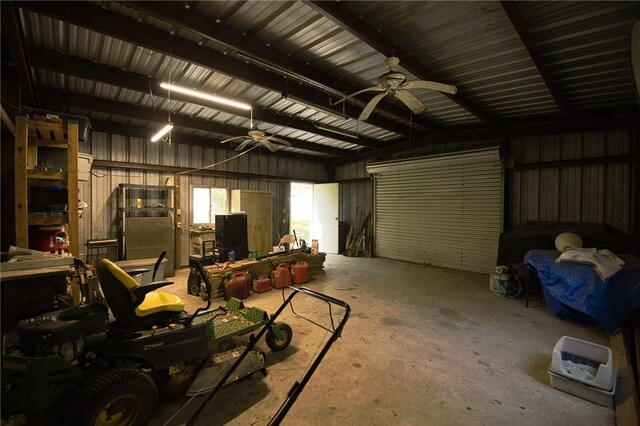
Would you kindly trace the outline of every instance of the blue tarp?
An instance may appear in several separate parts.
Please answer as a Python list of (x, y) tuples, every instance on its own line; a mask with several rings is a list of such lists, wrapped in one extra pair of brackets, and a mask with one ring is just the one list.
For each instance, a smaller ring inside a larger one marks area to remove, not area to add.
[(640, 266), (631, 262), (620, 271), (606, 280), (602, 280), (593, 266), (573, 263), (556, 263), (555, 259), (560, 255), (557, 251), (534, 250), (528, 252), (524, 259), (524, 265), (538, 274), (549, 308), (553, 314), (565, 319), (595, 322), (605, 328), (610, 334), (619, 328), (628, 316), (640, 307)]

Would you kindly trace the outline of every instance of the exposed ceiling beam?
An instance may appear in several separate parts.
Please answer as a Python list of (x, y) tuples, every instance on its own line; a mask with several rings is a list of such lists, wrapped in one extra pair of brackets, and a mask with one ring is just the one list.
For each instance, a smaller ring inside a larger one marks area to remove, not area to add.
[(506, 1), (502, 0), (500, 3), (528, 52), (538, 71), (541, 76), (561, 113), (564, 118), (568, 116), (566, 107), (544, 61), (537, 48), (532, 36), (519, 12), (515, 1)]
[(153, 171), (153, 172), (180, 173), (192, 175), (201, 175), (236, 179), (263, 180), (287, 182), (293, 179), (297, 181), (310, 182), (323, 182), (316, 180), (309, 180), (308, 178), (288, 177), (269, 175), (216, 170), (187, 168), (172, 166), (123, 162), (102, 160), (94, 160), (93, 167), (116, 168), (114, 169)]
[[(29, 54), (32, 66), (38, 68), (99, 82), (147, 94), (151, 90), (154, 95), (166, 99), (169, 92), (159, 86), (161, 82), (152, 78), (110, 66), (96, 63), (82, 58), (63, 55), (54, 52), (32, 49)], [(269, 109), (253, 106), (253, 119), (260, 121), (307, 132), (330, 138), (338, 141), (340, 129), (336, 127), (334, 131), (321, 130), (312, 122), (307, 120), (277, 113)], [(183, 95), (174, 91), (170, 94), (172, 99), (208, 107), (234, 115), (250, 118), (251, 112)], [(357, 138), (347, 138), (346, 142), (370, 148), (381, 148), (388, 145), (384, 142), (361, 136)], [(333, 128), (332, 126), (321, 125), (326, 128)]]
[(5, 35), (7, 43), (21, 88), (23, 97), (27, 104), (33, 106), (37, 106), (37, 100), (31, 79), (30, 69), (22, 31), (18, 16), (18, 10), (11, 1), (1, 1), (1, 16), (2, 30)]
[[(421, 79), (425, 80), (444, 81), (438, 76), (409, 53), (400, 47), (393, 41), (386, 38), (383, 34), (372, 27), (355, 13), (336, 1), (306, 1), (307, 4), (327, 18), (335, 22), (348, 31), (379, 52), (387, 56), (394, 56), (400, 58), (400, 66)], [(474, 105), (460, 93), (453, 95), (444, 93), (442, 94), (487, 124), (491, 125), (492, 121), (487, 114)]]
[[(20, 7), (29, 10), (100, 33), (201, 66), (280, 93), (284, 97), (319, 110), (341, 117), (345, 115), (354, 119), (360, 115), (360, 108), (352, 104), (333, 106), (335, 99), (331, 96), (321, 92), (312, 90), (281, 76), (266, 71), (259, 67), (251, 65), (212, 49), (205, 47), (185, 38), (170, 34), (156, 27), (141, 23), (117, 13), (109, 11), (88, 2), (60, 3), (54, 2), (20, 2)], [(410, 133), (408, 126), (387, 117), (377, 116), (371, 118), (367, 123), (402, 135)]]
[[(126, 5), (176, 26), (182, 27), (223, 45), (253, 59), (257, 62), (275, 68), (311, 85), (318, 87), (337, 97), (341, 97), (357, 91), (356, 87), (332, 77), (322, 70), (277, 49), (273, 46), (216, 21), (212, 22), (212, 18), (196, 13), (192, 7), (187, 8), (185, 2), (165, 1), (160, 2), (146, 1), (121, 1)], [(402, 118), (408, 116), (404, 110), (393, 106), (380, 104), (376, 110)], [(425, 117), (415, 116), (412, 121), (426, 129), (435, 128), (435, 124), (430, 122)], [(361, 107), (365, 106), (366, 102), (361, 102)]]
[(598, 165), (624, 163), (633, 163), (635, 159), (633, 155), (618, 155), (616, 156), (593, 157), (576, 159), (552, 161), (541, 161), (520, 163), (514, 164), (512, 168), (515, 170), (536, 170), (554, 168), (560, 168), (581, 166), (590, 165)]
[[(153, 130), (147, 127), (136, 126), (120, 123), (91, 119), (91, 127), (93, 131), (147, 139), (149, 138)], [(209, 138), (199, 136), (182, 134), (178, 132), (172, 132), (172, 143), (198, 146), (212, 148), (227, 151), (235, 151), (233, 146), (225, 144), (217, 144), (217, 141)], [(327, 163), (325, 159), (314, 155), (294, 153), (279, 151), (276, 153), (272, 153), (266, 149), (259, 151), (261, 156), (305, 161), (319, 163), (317, 162)]]
[[(50, 105), (69, 106), (88, 109), (121, 116), (145, 120), (151, 123), (165, 123), (168, 116), (168, 111), (158, 110), (126, 103), (114, 101), (103, 98), (90, 96), (72, 92), (42, 88), (38, 89), (42, 102)], [(200, 130), (228, 136), (247, 136), (247, 129), (194, 117), (178, 113), (171, 113), (171, 120), (175, 126)], [(309, 151), (339, 156), (347, 155), (350, 151), (314, 143), (278, 136), (278, 137), (291, 143), (292, 147)], [(220, 145), (214, 141), (215, 146)]]
[(406, 150), (412, 147), (424, 146), (429, 144), (498, 139), (511, 137), (593, 131), (599, 131), (618, 128), (633, 128), (640, 129), (640, 111), (635, 110), (618, 113), (597, 113), (577, 119), (558, 122), (543, 122), (489, 129), (468, 130), (462, 131), (436, 134), (410, 141), (405, 141), (391, 145), (387, 148), (353, 155), (345, 158), (336, 160), (330, 164), (334, 167), (373, 158), (383, 158), (393, 153)]

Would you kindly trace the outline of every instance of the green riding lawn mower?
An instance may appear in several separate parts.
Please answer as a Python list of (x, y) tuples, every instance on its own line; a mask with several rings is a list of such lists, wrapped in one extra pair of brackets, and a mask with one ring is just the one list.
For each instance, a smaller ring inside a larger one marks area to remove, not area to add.
[[(211, 309), (211, 283), (201, 264), (197, 265), (209, 295), (206, 307), (189, 314), (183, 312), (184, 304), (177, 296), (156, 291), (172, 282), (162, 281), (140, 286), (132, 276), (143, 271), (125, 272), (106, 258), (97, 265), (97, 273), (109, 310), (102, 304), (80, 305), (21, 321), (16, 330), (3, 337), (2, 358), (2, 416), (6, 418), (19, 413), (47, 419), (47, 424), (58, 423), (74, 425), (146, 425), (154, 415), (159, 393), (171, 395), (200, 395), (209, 392), (209, 399), (225, 384), (260, 371), (264, 372), (265, 353), (255, 350), (255, 343), (265, 334), (267, 346), (273, 351), (282, 351), (290, 344), (293, 334), (291, 327), (274, 321), (295, 294), (308, 291), (314, 298), (316, 293), (306, 289), (290, 289), (294, 292), (273, 316), (256, 307), (245, 307), (240, 300), (230, 299), (225, 306)], [(234, 337), (254, 332), (246, 346), (229, 350), (224, 346)], [(295, 390), (288, 398), (290, 406), (304, 386), (296, 381)], [(348, 305), (336, 301), (347, 308), (345, 319), (333, 331), (337, 338), (348, 316)], [(281, 421), (288, 408), (283, 406), (279, 412)]]

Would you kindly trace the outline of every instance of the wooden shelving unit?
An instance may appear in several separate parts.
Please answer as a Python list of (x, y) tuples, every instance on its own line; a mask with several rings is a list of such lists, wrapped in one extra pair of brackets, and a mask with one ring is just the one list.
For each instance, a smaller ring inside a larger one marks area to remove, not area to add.
[[(29, 225), (65, 225), (69, 236), (69, 252), (75, 256), (79, 256), (78, 191), (78, 124), (70, 121), (67, 125), (60, 120), (31, 119), (20, 115), (16, 120), (15, 180), (16, 198), (15, 202), (16, 242), (19, 247), (29, 248)], [(32, 182), (43, 181), (58, 182), (67, 188), (67, 213), (60, 215), (39, 215), (29, 214), (29, 187)], [(66, 171), (51, 171), (37, 169), (39, 146), (67, 150)]]

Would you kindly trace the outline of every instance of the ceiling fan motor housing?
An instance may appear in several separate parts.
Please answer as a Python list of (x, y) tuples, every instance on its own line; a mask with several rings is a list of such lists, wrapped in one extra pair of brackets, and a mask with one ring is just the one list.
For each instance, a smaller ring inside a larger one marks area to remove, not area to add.
[(378, 84), (383, 88), (398, 89), (406, 80), (406, 75), (400, 72), (391, 71), (384, 74), (378, 78)]
[(254, 139), (260, 139), (264, 137), (265, 136), (265, 132), (261, 130), (257, 129), (252, 129), (248, 131), (248, 135)]

